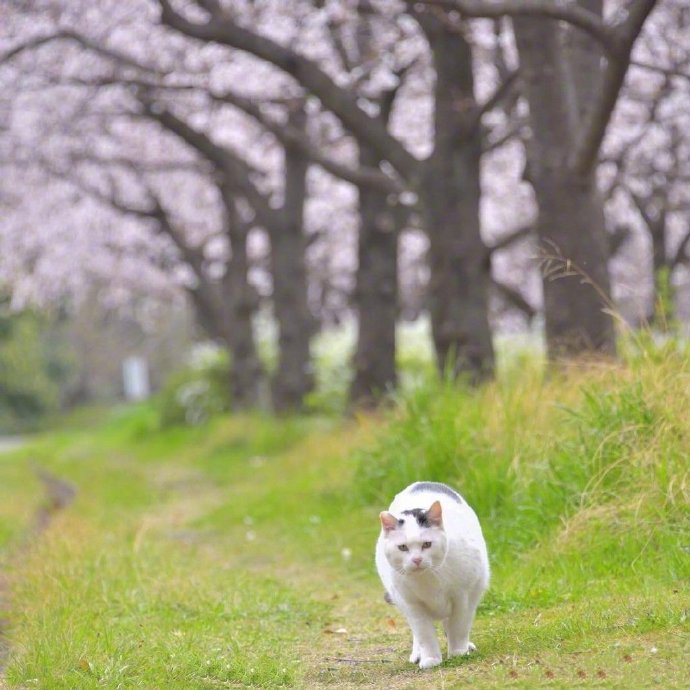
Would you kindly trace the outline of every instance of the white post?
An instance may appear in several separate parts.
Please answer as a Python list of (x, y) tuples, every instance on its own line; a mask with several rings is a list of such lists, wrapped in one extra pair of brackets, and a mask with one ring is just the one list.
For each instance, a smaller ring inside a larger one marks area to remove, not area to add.
[(150, 391), (149, 372), (147, 362), (143, 357), (137, 356), (130, 356), (124, 360), (122, 366), (123, 384), (125, 399), (129, 401), (137, 401), (144, 400), (149, 397)]

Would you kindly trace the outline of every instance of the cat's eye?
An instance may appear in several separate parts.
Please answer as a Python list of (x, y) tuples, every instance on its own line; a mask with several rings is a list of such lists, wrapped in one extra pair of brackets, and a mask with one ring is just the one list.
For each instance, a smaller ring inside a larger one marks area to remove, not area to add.
[(398, 549), (401, 551), (408, 551), (409, 549), (407, 545), (403, 544), (402, 545), (398, 545)]
[(432, 542), (424, 542), (422, 545), (422, 549), (426, 549), (431, 548), (432, 544)]

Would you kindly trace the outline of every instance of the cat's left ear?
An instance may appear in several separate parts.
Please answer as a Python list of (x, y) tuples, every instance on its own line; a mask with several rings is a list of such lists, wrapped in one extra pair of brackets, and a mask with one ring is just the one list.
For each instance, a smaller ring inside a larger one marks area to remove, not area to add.
[(442, 509), (441, 504), (437, 499), (431, 506), (426, 513), (426, 517), (429, 523), (433, 526), (442, 527)]

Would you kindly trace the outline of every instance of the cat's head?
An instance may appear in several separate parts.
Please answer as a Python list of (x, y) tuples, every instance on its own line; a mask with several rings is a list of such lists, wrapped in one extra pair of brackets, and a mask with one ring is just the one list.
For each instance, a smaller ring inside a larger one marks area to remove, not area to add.
[(445, 558), (447, 547), (447, 538), (443, 527), (441, 503), (436, 500), (427, 510), (421, 509), (405, 510), (398, 517), (386, 511), (380, 513), (385, 555), (393, 569), (402, 574), (413, 574), (439, 567)]

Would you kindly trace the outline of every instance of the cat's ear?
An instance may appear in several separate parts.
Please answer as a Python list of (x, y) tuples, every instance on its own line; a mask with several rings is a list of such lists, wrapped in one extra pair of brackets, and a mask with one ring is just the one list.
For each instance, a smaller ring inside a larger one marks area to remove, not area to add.
[(390, 532), (398, 527), (398, 519), (394, 515), (386, 511), (380, 512), (380, 519), (382, 527), (385, 532)]
[(437, 499), (431, 506), (426, 513), (426, 517), (429, 523), (433, 526), (442, 527), (442, 509), (441, 504)]

